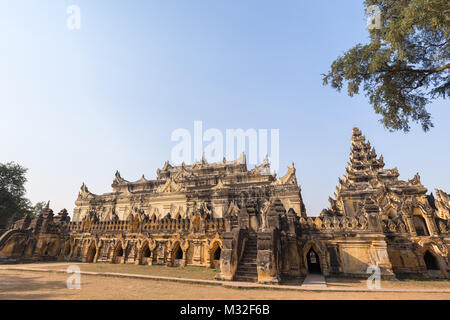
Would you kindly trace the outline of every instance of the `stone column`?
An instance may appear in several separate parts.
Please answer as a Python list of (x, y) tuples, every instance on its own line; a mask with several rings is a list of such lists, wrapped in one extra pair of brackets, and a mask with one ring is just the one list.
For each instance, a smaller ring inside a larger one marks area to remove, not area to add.
[(273, 246), (280, 242), (279, 241), (276, 230), (272, 229), (265, 229), (258, 232), (257, 249), (257, 261), (258, 283), (279, 283), (280, 279), (280, 270), (278, 270), (278, 266), (280, 258), (281, 258), (277, 248)]
[(202, 242), (197, 240), (195, 241), (193, 241), (194, 249), (193, 260), (193, 264), (201, 264), (201, 256)]

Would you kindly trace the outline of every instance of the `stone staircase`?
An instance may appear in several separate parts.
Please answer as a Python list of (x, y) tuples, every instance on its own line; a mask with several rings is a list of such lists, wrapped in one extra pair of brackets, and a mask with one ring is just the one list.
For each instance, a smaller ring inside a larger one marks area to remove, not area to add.
[(257, 274), (257, 239), (256, 235), (250, 235), (245, 245), (244, 252), (243, 256), (238, 266), (234, 279), (234, 281), (251, 282), (257, 282), (258, 277)]

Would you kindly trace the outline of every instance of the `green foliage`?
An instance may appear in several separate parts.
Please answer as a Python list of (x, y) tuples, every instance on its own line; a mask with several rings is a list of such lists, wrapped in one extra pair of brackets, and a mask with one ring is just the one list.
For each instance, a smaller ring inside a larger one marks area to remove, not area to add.
[(48, 202), (43, 201), (42, 202), (38, 202), (32, 207), (31, 208), (30, 217), (32, 218), (38, 215), (43, 210), (47, 203)]
[(26, 191), (24, 185), (27, 181), (25, 175), (27, 169), (17, 164), (12, 162), (4, 164), (0, 164), (0, 228), (6, 228), (11, 219), (17, 219), (21, 218), (26, 214), (32, 214), (32, 209), (31, 202), (25, 198)]
[(450, 92), (450, 45), (449, 41), (450, 29), (450, 8), (448, 0), (364, 0), (366, 9), (375, 4), (381, 9), (381, 28), (370, 30), (370, 41), (367, 45), (358, 44), (339, 57), (332, 63), (330, 72), (323, 75), (323, 82), (340, 91), (346, 82), (349, 97), (358, 94), (361, 88), (368, 97), (376, 113), (382, 116), (381, 121), (385, 127), (391, 131), (402, 130), (406, 132), (410, 130), (409, 121), (420, 123), (424, 131), (428, 131), (433, 125), (430, 114), (424, 107), (435, 98), (446, 98)]

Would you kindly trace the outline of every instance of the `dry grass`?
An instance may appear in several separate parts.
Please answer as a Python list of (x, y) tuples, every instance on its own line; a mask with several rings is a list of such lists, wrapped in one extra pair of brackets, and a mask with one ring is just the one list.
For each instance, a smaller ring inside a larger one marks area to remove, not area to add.
[(217, 269), (208, 268), (200, 266), (171, 267), (159, 265), (146, 265), (124, 264), (94, 263), (96, 264), (70, 263), (65, 264), (55, 263), (55, 265), (33, 264), (33, 267), (58, 270), (65, 269), (70, 265), (75, 265), (79, 266), (81, 271), (98, 272), (124, 273), (131, 274), (147, 275), (167, 277), (184, 278), (193, 279), (214, 280), (215, 275), (221, 271)]

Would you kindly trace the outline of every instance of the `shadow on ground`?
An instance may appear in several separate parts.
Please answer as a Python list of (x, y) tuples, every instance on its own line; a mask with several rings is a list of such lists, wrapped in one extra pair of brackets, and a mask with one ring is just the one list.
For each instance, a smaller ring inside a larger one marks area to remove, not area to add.
[(42, 278), (38, 276), (33, 276), (21, 274), (20, 275), (16, 274), (0, 274), (0, 299), (49, 299), (55, 296), (55, 295), (48, 292), (43, 293), (42, 291), (49, 291), (68, 290), (65, 281), (44, 281), (45, 275), (42, 275)]

